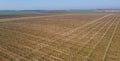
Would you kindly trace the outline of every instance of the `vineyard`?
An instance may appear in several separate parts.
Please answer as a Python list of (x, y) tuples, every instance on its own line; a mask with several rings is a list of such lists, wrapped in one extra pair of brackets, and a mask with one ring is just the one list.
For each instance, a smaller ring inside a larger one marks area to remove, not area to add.
[(62, 15), (52, 15), (44, 16), (16, 18), (0, 19), (0, 61), (120, 61), (120, 46), (119, 48), (120, 40), (120, 15), (118, 14), (72, 14), (66, 15), (60, 14)]

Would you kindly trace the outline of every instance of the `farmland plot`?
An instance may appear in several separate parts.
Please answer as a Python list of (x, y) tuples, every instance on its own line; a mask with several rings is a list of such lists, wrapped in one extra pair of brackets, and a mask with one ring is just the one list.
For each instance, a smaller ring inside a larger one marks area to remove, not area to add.
[[(76, 14), (72, 15), (60, 15), (48, 16), (28, 18), (20, 18), (4, 19), (0, 19), (0, 60), (3, 61), (119, 61), (120, 55), (120, 47), (119, 49), (120, 39), (120, 15), (116, 14), (111, 14), (101, 15), (97, 14), (93, 15), (92, 14), (86, 15), (88, 14), (83, 15)], [(7, 21), (2, 21), (5, 20)]]

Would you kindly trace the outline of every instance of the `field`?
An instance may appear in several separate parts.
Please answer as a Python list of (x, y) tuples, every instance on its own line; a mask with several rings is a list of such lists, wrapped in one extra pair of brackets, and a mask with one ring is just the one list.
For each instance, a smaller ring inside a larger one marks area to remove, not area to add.
[(35, 12), (30, 12), (18, 11), (0, 11), (0, 15), (17, 15), (30, 14), (35, 14)]
[(120, 15), (118, 14), (63, 14), (65, 15), (62, 14), (58, 15), (54, 15), (42, 16), (30, 17), (12, 18), (8, 18), (0, 19), (0, 61), (120, 61), (120, 46), (119, 48), (120, 40)]

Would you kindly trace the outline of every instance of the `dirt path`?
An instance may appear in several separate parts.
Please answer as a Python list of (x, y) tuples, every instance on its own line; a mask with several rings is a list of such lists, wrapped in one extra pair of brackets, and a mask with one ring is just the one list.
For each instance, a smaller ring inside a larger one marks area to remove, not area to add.
[(109, 42), (106, 49), (104, 54), (103, 57), (102, 61), (105, 61), (107, 53), (113, 40), (115, 34), (118, 27), (120, 21), (118, 22), (117, 22), (116, 26), (113, 32)]
[(109, 14), (107, 15), (106, 15), (100, 18), (94, 20), (82, 26), (77, 27), (73, 29), (62, 34), (63, 36), (67, 36), (80, 29), (85, 27), (86, 26), (87, 26), (94, 23), (95, 22), (100, 20), (113, 14)]
[(97, 42), (93, 48), (86, 57), (87, 61), (89, 60), (89, 58), (93, 52), (94, 50), (97, 46), (102, 40), (109, 30), (111, 28), (112, 24), (107, 28), (107, 29), (103, 35), (102, 35), (100, 40)]
[(70, 57), (71, 59), (69, 60), (73, 60), (76, 54), (86, 46), (97, 34), (103, 29), (104, 29), (104, 27), (107, 23), (104, 25), (102, 25), (104, 26), (100, 28), (91, 38), (84, 43), (83, 47), (79, 48), (78, 49), (76, 52), (73, 53), (75, 54)]

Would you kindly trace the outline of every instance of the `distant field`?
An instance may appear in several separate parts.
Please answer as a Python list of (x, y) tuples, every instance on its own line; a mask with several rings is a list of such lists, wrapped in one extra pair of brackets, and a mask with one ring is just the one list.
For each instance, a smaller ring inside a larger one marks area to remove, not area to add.
[(25, 12), (13, 11), (0, 11), (0, 15), (17, 15), (30, 14), (35, 14), (35, 12)]
[(51, 13), (61, 13), (65, 14), (63, 13), (74, 14), (92, 14), (90, 13), (95, 14), (103, 14), (107, 13), (105, 14), (112, 13), (120, 13), (120, 12), (106, 12), (102, 11), (88, 10), (80, 10), (76, 11), (72, 10), (74, 11), (71, 10), (69, 11), (59, 11), (61, 12), (57, 11), (39, 11), (41, 12), (37, 11), (0, 11), (0, 15), (20, 15), (33, 14), (38, 14)]
[(0, 19), (0, 61), (119, 61), (120, 59), (120, 46), (119, 48), (120, 42), (120, 15), (118, 14), (67, 14), (63, 14), (59, 15), (54, 15), (42, 16), (32, 17), (18, 18), (14, 18)]
[(46, 13), (34, 12), (10, 12), (0, 11), (0, 19), (7, 18), (17, 18), (24, 17), (28, 17), (41, 16), (54, 15), (59, 13)]
[(5, 18), (11, 18), (22, 17), (31, 16), (44, 15), (41, 13), (29, 12), (21, 12), (17, 11), (19, 12), (15, 11), (0, 11), (0, 19)]
[(73, 10), (67, 11), (48, 11), (50, 10), (46, 11), (47, 10), (43, 11), (45, 10), (41, 11), (38, 11), (40, 10), (36, 11), (32, 10), (34, 11), (0, 11), (0, 19), (5, 18), (9, 18), (22, 17), (36, 16), (50, 15), (59, 14), (105, 14), (103, 15), (108, 14), (120, 14), (120, 12), (106, 12), (102, 11), (88, 10), (83, 10), (73, 11), (75, 10), (71, 11)]

